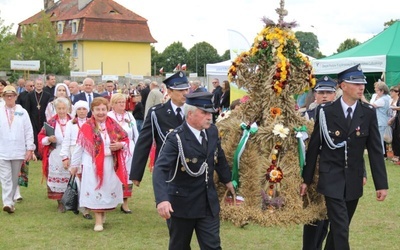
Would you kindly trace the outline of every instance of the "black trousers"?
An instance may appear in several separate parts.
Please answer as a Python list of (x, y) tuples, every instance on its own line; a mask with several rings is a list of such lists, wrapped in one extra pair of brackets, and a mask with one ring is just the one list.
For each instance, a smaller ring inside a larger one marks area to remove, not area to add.
[(350, 250), (349, 241), (349, 228), (351, 220), (355, 212), (358, 203), (358, 199), (350, 201), (346, 201), (343, 199), (338, 199), (332, 198), (325, 196), (326, 205), (327, 209), (328, 216), (330, 223), (330, 231), (329, 231), (324, 250)]
[(200, 249), (205, 250), (216, 250), (221, 249), (220, 234), (220, 221), (219, 216), (214, 216), (208, 215), (204, 218), (200, 218), (192, 219), (172, 217), (167, 221), (170, 236), (169, 245), (169, 250), (190, 250), (190, 244), (192, 237), (194, 231), (195, 231)]
[(319, 220), (312, 223), (313, 224), (308, 224), (304, 225), (303, 230), (303, 250), (321, 250), (322, 248), (322, 244), (326, 236), (327, 236), (329, 224), (329, 220)]

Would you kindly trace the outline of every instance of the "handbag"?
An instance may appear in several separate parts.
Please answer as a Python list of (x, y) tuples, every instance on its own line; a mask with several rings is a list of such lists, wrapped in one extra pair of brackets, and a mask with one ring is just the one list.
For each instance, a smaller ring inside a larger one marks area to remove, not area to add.
[(393, 138), (392, 131), (392, 127), (390, 126), (386, 126), (385, 131), (384, 129), (383, 140), (387, 143), (391, 143)]
[(61, 199), (61, 202), (64, 206), (66, 211), (73, 211), (75, 214), (78, 210), (78, 202), (79, 204), (78, 195), (78, 191), (77, 184), (75, 179), (75, 175), (71, 175), (71, 176), (67, 185), (67, 187)]

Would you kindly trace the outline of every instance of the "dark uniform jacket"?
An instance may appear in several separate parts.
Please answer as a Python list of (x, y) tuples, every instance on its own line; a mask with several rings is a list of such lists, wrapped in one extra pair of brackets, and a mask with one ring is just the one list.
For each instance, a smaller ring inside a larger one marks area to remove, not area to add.
[(171, 99), (164, 104), (159, 104), (152, 107), (147, 115), (142, 129), (139, 134), (138, 140), (135, 147), (132, 160), (130, 176), (130, 180), (136, 180), (141, 181), (143, 177), (146, 165), (149, 155), (152, 144), (153, 138), (153, 134), (156, 142), (156, 151), (155, 160), (156, 160), (163, 142), (162, 138), (159, 135), (156, 126), (152, 126), (151, 118), (153, 111), (157, 118), (157, 121), (163, 135), (165, 136), (171, 131), (180, 125), (177, 119), (174, 111), (171, 105)]
[[(377, 119), (375, 110), (371, 105), (359, 102), (354, 110), (350, 128), (348, 128), (341, 104), (340, 98), (334, 102), (319, 105), (317, 109), (317, 113), (313, 132), (310, 139), (306, 156), (306, 165), (303, 172), (304, 183), (309, 184), (312, 182), (318, 155), (320, 156), (319, 163), (319, 179), (317, 189), (320, 193), (331, 198), (344, 199), (348, 201), (357, 199), (361, 197), (363, 193), (364, 155), (364, 150), (367, 149), (370, 166), (373, 179), (376, 190), (384, 189), (388, 189), (388, 184), (385, 164), (382, 149), (380, 135), (378, 128)], [(321, 137), (320, 131), (319, 114), (321, 108), (324, 110), (329, 134), (335, 144), (345, 141), (347, 141), (347, 153), (348, 157), (346, 166), (345, 159), (345, 151), (344, 147), (332, 150), (328, 146), (325, 139)]]
[[(212, 124), (210, 128), (206, 130), (208, 141), (208, 152), (206, 153), (202, 146), (185, 122), (181, 126), (175, 129), (168, 137), (165, 145), (155, 165), (153, 175), (153, 186), (157, 205), (163, 201), (170, 201), (173, 211), (172, 216), (183, 218), (202, 218), (206, 216), (206, 212), (209, 208), (213, 216), (218, 216), (220, 208), (217, 194), (213, 178), (214, 170), (217, 172), (220, 181), (225, 184), (231, 181), (231, 173), (221, 146), (216, 126)], [(209, 168), (201, 175), (197, 177), (190, 176), (184, 169), (180, 161), (174, 178), (178, 152), (178, 146), (176, 134), (178, 134), (182, 142), (184, 154), (187, 163), (192, 172), (197, 172), (204, 161), (206, 160)], [(173, 179), (169, 184), (166, 181)], [(206, 172), (208, 175), (206, 182)]]

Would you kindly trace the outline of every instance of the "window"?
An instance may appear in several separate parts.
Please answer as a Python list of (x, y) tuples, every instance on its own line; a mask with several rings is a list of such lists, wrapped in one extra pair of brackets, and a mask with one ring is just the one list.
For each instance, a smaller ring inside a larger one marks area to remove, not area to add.
[(71, 26), (72, 32), (72, 34), (74, 34), (78, 33), (79, 25), (79, 21), (77, 18), (76, 20), (72, 20)]
[(60, 52), (63, 52), (63, 44), (58, 44), (58, 45)]
[(78, 45), (75, 41), (73, 44), (73, 52), (72, 56), (75, 58), (79, 57), (78, 56)]
[(57, 23), (57, 32), (59, 35), (63, 34), (64, 23), (60, 21)]
[(77, 21), (73, 21), (72, 24), (72, 34), (74, 34), (78, 33), (78, 22)]

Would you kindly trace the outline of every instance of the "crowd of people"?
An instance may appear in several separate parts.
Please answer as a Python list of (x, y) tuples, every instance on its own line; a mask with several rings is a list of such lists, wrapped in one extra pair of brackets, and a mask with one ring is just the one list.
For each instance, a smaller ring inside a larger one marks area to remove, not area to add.
[[(65, 213), (65, 208), (61, 200), (71, 175), (75, 175), (79, 191), (79, 210), (85, 219), (95, 219), (95, 231), (102, 231), (106, 212), (121, 204), (120, 209), (123, 214), (131, 214), (128, 201), (132, 194), (133, 183), (138, 186), (143, 175), (150, 149), (154, 146), (153, 164), (160, 151), (168, 132), (181, 125), (185, 119), (184, 110), (186, 95), (190, 92), (208, 92), (200, 81), (189, 82), (183, 72), (179, 72), (160, 84), (155, 81), (145, 80), (132, 89), (117, 89), (118, 85), (111, 81), (96, 84), (92, 78), (85, 78), (82, 83), (67, 80), (57, 84), (55, 75), (47, 75), (45, 79), (39, 78), (28, 80), (20, 78), (14, 86), (2, 80), (0, 88), (0, 101), (6, 108), (6, 119), (1, 119), (14, 126), (13, 130), (21, 130), (21, 124), (31, 125), (24, 127), (24, 137), (18, 138), (18, 161), (12, 162), (12, 167), (5, 165), (12, 175), (2, 179), (3, 201), (3, 210), (10, 213), (15, 213), (15, 202), (22, 200), (18, 185), (21, 167), (33, 159), (41, 159), (43, 178), (46, 184), (48, 198), (57, 201), (57, 210), (61, 213)], [(225, 102), (229, 103), (229, 91), (225, 91)], [(14, 117), (24, 119), (20, 125)], [(198, 90), (189, 91), (191, 86), (195, 86)], [(171, 115), (176, 119), (170, 119), (164, 115)], [(180, 108), (179, 114), (171, 111)], [(15, 108), (8, 111), (8, 105)], [(9, 104), (12, 99), (14, 105)], [(136, 177), (138, 171), (140, 177)]]
[[(160, 83), (146, 79), (133, 88), (123, 87), (119, 89), (113, 81), (97, 85), (92, 78), (85, 78), (81, 85), (72, 81), (57, 83), (54, 75), (47, 75), (45, 82), (40, 78), (30, 80), (18, 79), (16, 88), (0, 79), (0, 177), (2, 188), (3, 212), (15, 213), (15, 203), (19, 197), (18, 182), (21, 166), (36, 158), (42, 161), (43, 178), (46, 182), (48, 199), (57, 200), (57, 210), (62, 213), (66, 211), (61, 199), (71, 176), (76, 176), (79, 192), (79, 210), (85, 219), (94, 219), (94, 231), (103, 231), (107, 212), (119, 206), (123, 214), (132, 214), (128, 200), (132, 195), (133, 185), (139, 187), (147, 165), (151, 166), (156, 207), (160, 216), (166, 220), (170, 236), (169, 249), (189, 249), (192, 233), (196, 232), (198, 243), (202, 249), (220, 249), (219, 224), (219, 202), (214, 182), (214, 171), (230, 192), (235, 193), (231, 181), (231, 173), (223, 150), (215, 123), (219, 115), (229, 110), (240, 110), (241, 100), (230, 100), (230, 82), (212, 78), (213, 91), (208, 91), (199, 80), (189, 81), (184, 72), (179, 71)], [(383, 133), (388, 125), (393, 128), (393, 161), (400, 164), (400, 113), (399, 86), (389, 88), (382, 80), (375, 83), (375, 93), (369, 101), (364, 97), (365, 77), (360, 69), (353, 67), (338, 74), (338, 81), (326, 76), (319, 79), (304, 116), (315, 121), (314, 131), (311, 136), (307, 152), (307, 162), (303, 174), (304, 181), (299, 194), (304, 195), (313, 178), (319, 157), (319, 174), (318, 191), (324, 195), (329, 218), (304, 227), (304, 249), (319, 249), (327, 235), (327, 249), (349, 249), (348, 241), (349, 225), (366, 180), (363, 156), (364, 149), (368, 148), (371, 170), (377, 191), (377, 199), (381, 201), (385, 199), (388, 187), (384, 160), (388, 148), (383, 139)]]

